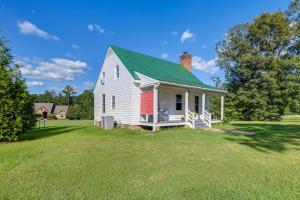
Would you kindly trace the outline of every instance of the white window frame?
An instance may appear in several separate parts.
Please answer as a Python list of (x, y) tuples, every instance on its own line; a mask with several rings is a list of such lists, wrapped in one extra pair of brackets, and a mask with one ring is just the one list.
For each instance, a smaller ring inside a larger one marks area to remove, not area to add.
[(111, 101), (112, 99), (112, 103), (111, 106), (112, 110), (115, 110), (116, 104), (116, 98), (113, 94)]
[(118, 65), (117, 64), (114, 68), (114, 79), (116, 80), (120, 78), (120, 66)]
[(105, 72), (103, 71), (101, 75), (101, 84), (104, 85), (105, 83)]
[(102, 114), (105, 114), (106, 110), (106, 95), (104, 94), (102, 94)]
[[(183, 95), (179, 94), (176, 94), (175, 99), (175, 110), (178, 111), (182, 111), (183, 109)], [(177, 104), (181, 104), (180, 109), (177, 109)], [(182, 101), (177, 101), (177, 96), (180, 96), (180, 100)]]
[[(197, 113), (199, 113), (200, 108), (199, 110), (200, 106), (200, 96), (195, 96), (194, 99), (195, 103), (194, 101), (194, 109), (196, 110), (193, 110)], [(196, 98), (198, 101), (199, 102), (196, 102)]]

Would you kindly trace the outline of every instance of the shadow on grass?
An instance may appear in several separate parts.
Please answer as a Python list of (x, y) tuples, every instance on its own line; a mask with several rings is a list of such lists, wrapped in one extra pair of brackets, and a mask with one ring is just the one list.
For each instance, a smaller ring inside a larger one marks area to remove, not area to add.
[[(277, 152), (285, 152), (288, 148), (291, 149), (300, 150), (299, 146), (300, 144), (300, 125), (276, 124), (255, 124), (249, 123), (251, 124), (232, 124), (233, 129), (241, 130), (246, 131), (253, 131), (257, 133), (256, 135), (239, 137), (226, 137), (225, 139), (247, 146), (262, 152), (274, 151)], [(289, 146), (287, 149), (287, 144)]]
[(80, 127), (76, 126), (77, 127), (67, 126), (48, 126), (50, 127), (40, 128), (35, 128), (29, 132), (25, 134), (19, 136), (18, 141), (34, 140), (38, 139), (45, 138), (62, 134), (85, 128), (84, 127)]

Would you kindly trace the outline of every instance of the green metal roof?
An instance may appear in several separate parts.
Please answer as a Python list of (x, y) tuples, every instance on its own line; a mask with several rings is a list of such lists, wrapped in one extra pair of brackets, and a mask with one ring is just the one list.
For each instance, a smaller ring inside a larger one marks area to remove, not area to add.
[(199, 87), (207, 89), (214, 89), (219, 90), (211, 86), (205, 84), (201, 81), (189, 71), (180, 64), (175, 63), (153, 57), (115, 46), (111, 46), (111, 47), (133, 77), (133, 78), (137, 80), (139, 79), (135, 72), (137, 72), (157, 80), (162, 81), (173, 83), (186, 85)]

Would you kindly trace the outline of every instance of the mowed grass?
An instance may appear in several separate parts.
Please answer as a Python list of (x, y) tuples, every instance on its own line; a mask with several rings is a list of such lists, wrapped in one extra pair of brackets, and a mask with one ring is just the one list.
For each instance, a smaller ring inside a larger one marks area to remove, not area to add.
[(254, 136), (241, 136), (218, 133), (208, 131), (177, 128), (165, 129), (155, 134), (145, 131), (132, 131), (124, 129), (116, 129), (109, 131), (103, 131), (93, 126), (91, 121), (47, 121), (46, 128), (36, 129), (21, 137), (17, 143), (0, 143), (0, 199), (7, 199), (273, 199), (300, 199), (300, 123), (275, 123), (241, 122), (226, 126), (218, 124), (216, 127), (228, 129), (250, 130), (258, 133)]

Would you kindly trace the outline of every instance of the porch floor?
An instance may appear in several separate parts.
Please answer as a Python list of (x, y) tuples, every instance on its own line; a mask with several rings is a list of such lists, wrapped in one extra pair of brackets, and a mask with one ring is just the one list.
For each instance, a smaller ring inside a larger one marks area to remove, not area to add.
[[(154, 126), (158, 127), (175, 126), (183, 126), (187, 124), (187, 122), (185, 121), (178, 120), (175, 120), (171, 121), (162, 121), (155, 124), (152, 122), (139, 122), (139, 124), (137, 125), (144, 126), (148, 126), (152, 127)], [(221, 123), (221, 120), (218, 120), (216, 119), (211, 121), (212, 125), (214, 123)]]
[(182, 126), (186, 125), (187, 122), (185, 121), (176, 120), (172, 121), (162, 121), (155, 124), (152, 122), (140, 122), (139, 125), (144, 126), (151, 126), (149, 127), (157, 126), (161, 127), (166, 126)]

